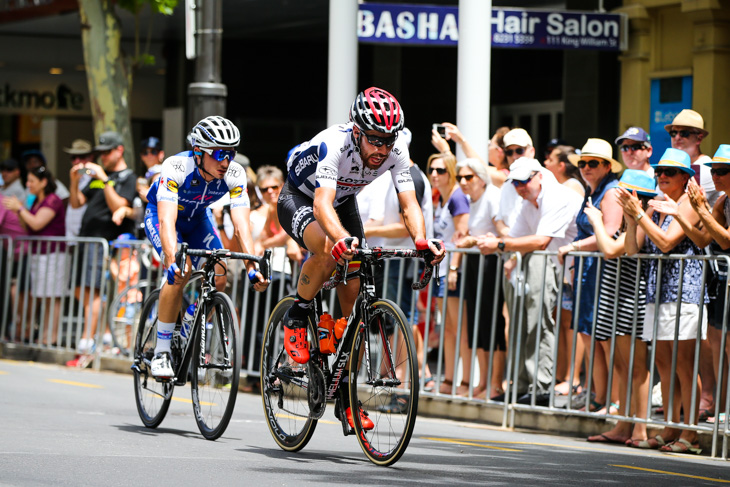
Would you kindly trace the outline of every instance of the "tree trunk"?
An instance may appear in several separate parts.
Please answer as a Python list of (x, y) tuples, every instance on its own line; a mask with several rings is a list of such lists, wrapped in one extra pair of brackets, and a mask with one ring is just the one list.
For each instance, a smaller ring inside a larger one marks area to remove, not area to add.
[(125, 158), (132, 168), (134, 162), (134, 149), (131, 129), (130, 102), (132, 79), (130, 65), (121, 48), (121, 27), (114, 10), (114, 3), (110, 0), (78, 0), (82, 34), (82, 40), (94, 129), (94, 133), (97, 140), (101, 133), (112, 130), (121, 134), (124, 140)]

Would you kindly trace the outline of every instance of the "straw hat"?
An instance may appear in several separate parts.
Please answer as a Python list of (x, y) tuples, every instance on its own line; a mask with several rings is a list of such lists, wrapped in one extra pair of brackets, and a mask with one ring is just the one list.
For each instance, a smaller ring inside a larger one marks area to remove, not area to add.
[(676, 115), (671, 124), (667, 124), (664, 128), (668, 132), (675, 126), (689, 127), (697, 129), (706, 136), (709, 132), (704, 129), (704, 124), (703, 117), (696, 111), (689, 109), (683, 109), (680, 113)]
[(602, 139), (594, 138), (589, 138), (581, 150), (580, 154), (572, 154), (567, 157), (573, 165), (578, 166), (578, 162), (582, 159), (599, 158), (603, 159), (611, 163), (611, 172), (618, 173), (623, 170), (623, 166), (616, 160), (612, 157), (613, 153), (612, 147), (610, 143)]
[(63, 152), (73, 155), (84, 155), (92, 153), (92, 148), (91, 143), (83, 139), (77, 139), (72, 142), (71, 148), (63, 148)]

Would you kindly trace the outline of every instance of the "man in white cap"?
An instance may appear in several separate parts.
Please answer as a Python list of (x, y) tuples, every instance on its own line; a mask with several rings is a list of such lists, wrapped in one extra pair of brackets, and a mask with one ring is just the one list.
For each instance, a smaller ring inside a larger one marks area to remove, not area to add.
[[(83, 139), (77, 139), (72, 142), (71, 147), (63, 148), (63, 152), (70, 155), (71, 166), (94, 162), (94, 153), (90, 142)], [(86, 209), (86, 203), (75, 208), (70, 203), (66, 209), (66, 215), (65, 219), (66, 227), (66, 237), (78, 237), (83, 217)], [(81, 190), (91, 181), (91, 177), (84, 173), (80, 177), (77, 190)]]
[[(491, 254), (495, 252), (519, 252), (524, 255), (537, 250), (554, 251), (573, 240), (577, 234), (575, 220), (582, 204), (582, 199), (578, 193), (564, 189), (549, 170), (542, 167), (538, 161), (529, 157), (521, 157), (510, 166), (510, 172), (504, 187), (512, 186), (522, 199), (513, 223), (507, 236), (486, 235), (478, 239), (478, 247), (483, 254)], [(517, 393), (522, 396), (517, 402), (527, 403), (531, 401), (530, 393), (534, 394), (535, 404), (547, 404), (553, 372), (554, 331), (555, 325), (553, 314), (557, 299), (556, 269), (561, 268), (556, 258), (547, 259), (543, 256), (534, 255), (529, 258), (526, 277), (523, 322), (521, 327), (511, 326), (512, 330), (521, 329), (519, 357), (520, 370), (517, 383)], [(540, 342), (537, 341), (539, 321), (540, 327)], [(537, 371), (534, 365), (537, 356)], [(505, 264), (506, 269), (514, 266)], [(541, 304), (543, 305), (541, 322)]]
[[(503, 139), (505, 156), (509, 167), (518, 159), (523, 157), (533, 159), (535, 155), (535, 149), (531, 138), (527, 132), (521, 128), (515, 128), (506, 133)], [(496, 226), (502, 236), (507, 235), (519, 210), (521, 199), (514, 187), (506, 183), (502, 189), (500, 200), (500, 208), (495, 220)]]
[(690, 109), (683, 109), (673, 120), (671, 124), (665, 125), (665, 130), (669, 133), (671, 140), (671, 147), (685, 151), (690, 157), (692, 168), (695, 172), (695, 181), (704, 189), (709, 203), (713, 206), (720, 194), (715, 188), (710, 171), (710, 167), (704, 164), (712, 161), (708, 155), (703, 154), (700, 147), (701, 142), (709, 133), (704, 127), (704, 120), (698, 112)]

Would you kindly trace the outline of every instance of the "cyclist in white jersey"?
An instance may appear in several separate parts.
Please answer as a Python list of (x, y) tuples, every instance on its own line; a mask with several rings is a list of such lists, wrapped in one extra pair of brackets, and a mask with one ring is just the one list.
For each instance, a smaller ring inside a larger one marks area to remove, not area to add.
[[(208, 206), (226, 194), (231, 196), (230, 214), (234, 227), (234, 231), (243, 252), (251, 254), (254, 248), (249, 226), (249, 202), (245, 169), (233, 161), (240, 138), (240, 133), (234, 124), (223, 117), (211, 116), (199, 121), (187, 138), (193, 150), (180, 153), (165, 160), (162, 165), (160, 178), (153, 183), (147, 195), (148, 203), (145, 214), (145, 231), (150, 241), (161, 256), (166, 269), (167, 281), (160, 291), (155, 357), (151, 362), (151, 374), (158, 378), (172, 378), (174, 373), (170, 358), (170, 344), (182, 301), (182, 291), (190, 276), (188, 272), (183, 276), (175, 261), (177, 242), (186, 242), (193, 248), (219, 249), (223, 247)], [(257, 270), (255, 262), (247, 261), (248, 276), (255, 290), (264, 291), (269, 284)], [(216, 287), (222, 291), (226, 282), (224, 269), (219, 269)], [(199, 258), (193, 257), (191, 261), (193, 267), (197, 267)]]
[[(358, 94), (350, 110), (350, 123), (332, 126), (294, 149), (288, 160), (288, 177), (278, 201), (278, 214), (281, 225), (294, 240), (309, 251), (311, 255), (304, 264), (297, 286), (296, 301), (285, 317), (285, 347), (291, 358), (298, 363), (306, 363), (310, 356), (305, 321), (313, 299), (327, 278), (332, 274), (336, 263), (352, 259), (353, 251), (365, 239), (355, 197), (361, 189), (386, 171), (390, 171), (403, 213), (406, 227), (419, 250), (431, 249), (435, 256), (434, 264), (440, 262), (444, 256), (443, 244), (439, 246), (438, 241), (426, 239), (424, 220), (409, 170), (409, 154), (406, 142), (398, 139), (398, 133), (405, 127), (401, 106), (393, 95), (379, 88), (372, 87)], [(360, 285), (357, 281), (348, 281), (348, 285), (338, 287), (338, 295), (343, 314), (349, 315)]]

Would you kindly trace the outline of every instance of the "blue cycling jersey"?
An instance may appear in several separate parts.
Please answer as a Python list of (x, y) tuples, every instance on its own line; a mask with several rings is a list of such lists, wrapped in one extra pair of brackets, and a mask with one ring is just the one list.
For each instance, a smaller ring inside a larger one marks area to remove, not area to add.
[(157, 206), (159, 201), (168, 201), (178, 205), (178, 217), (190, 220), (200, 218), (206, 218), (206, 209), (209, 205), (223, 197), (226, 193), (230, 194), (231, 203), (230, 208), (250, 207), (247, 191), (247, 182), (245, 170), (240, 164), (231, 161), (228, 169), (223, 179), (215, 179), (206, 183), (200, 172), (193, 157), (192, 151), (185, 151), (168, 158), (163, 162), (160, 178), (152, 184), (147, 196), (150, 205)]

